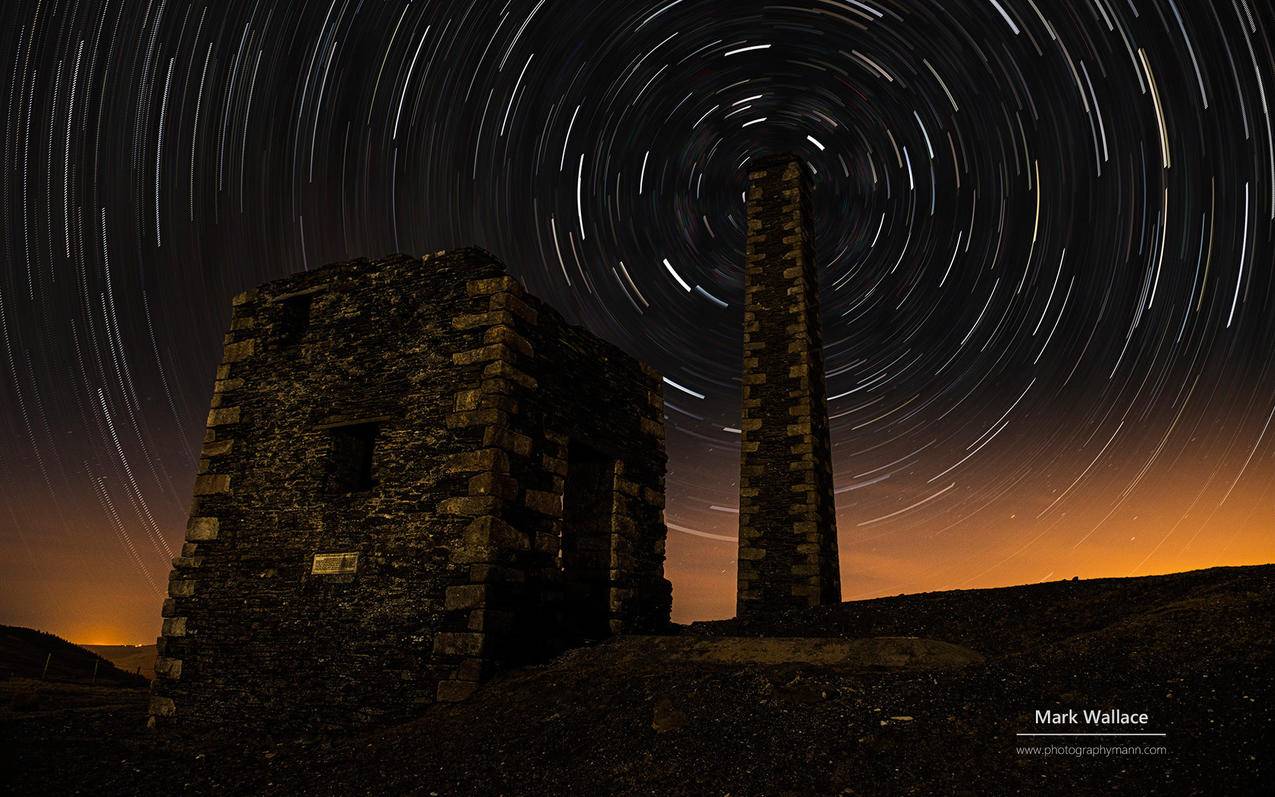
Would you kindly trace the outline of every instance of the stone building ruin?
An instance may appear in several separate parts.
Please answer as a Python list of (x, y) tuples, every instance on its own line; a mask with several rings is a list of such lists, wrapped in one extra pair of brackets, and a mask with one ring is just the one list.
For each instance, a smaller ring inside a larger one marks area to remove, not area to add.
[(668, 622), (672, 590), (664, 575), (664, 423), (660, 375), (577, 326), (525, 292), (491, 255), (476, 248), (416, 258), (401, 255), (332, 265), (285, 278), (236, 296), (209, 413), (185, 543), (171, 573), (150, 710), (152, 727), (180, 729), (225, 726), (271, 732), (350, 726), (409, 717), (423, 704), (462, 699), (496, 669), (544, 658), (580, 640), (661, 628)]

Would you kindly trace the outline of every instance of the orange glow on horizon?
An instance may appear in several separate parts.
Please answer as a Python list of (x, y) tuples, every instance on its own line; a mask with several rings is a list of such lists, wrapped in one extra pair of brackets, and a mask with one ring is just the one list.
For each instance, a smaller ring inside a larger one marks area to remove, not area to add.
[[(837, 495), (843, 600), (857, 600), (917, 592), (1000, 587), (1048, 581), (1156, 575), (1222, 566), (1275, 563), (1275, 482), (1264, 460), (1255, 460), (1248, 476), (1232, 488), (1233, 478), (1217, 478), (1218, 462), (1178, 462), (1172, 471), (1121, 494), (1128, 481), (1114, 468), (1107, 478), (1082, 486), (1064, 504), (1052, 505), (1067, 479), (1024, 479), (1011, 491), (996, 490), (995, 475), (969, 474), (970, 492), (953, 508), (936, 500), (878, 523), (875, 519), (917, 503), (933, 486), (900, 478)], [(166, 562), (152, 563), (154, 586), (141, 579), (114, 539), (103, 534), (90, 537), (70, 555), (59, 530), (51, 525), (26, 528), (29, 558), (0, 560), (0, 616), (5, 624), (36, 628), (85, 645), (151, 645), (158, 636)], [(734, 616), (736, 543), (694, 536), (669, 529), (665, 573), (673, 585), (673, 620), (680, 623)], [(738, 514), (700, 509), (673, 492), (666, 518), (672, 524), (726, 537), (735, 536)], [(728, 455), (711, 463), (713, 481), (728, 486), (738, 462)], [(161, 523), (180, 539), (184, 521), (177, 506)], [(86, 528), (96, 522), (91, 512), (82, 510), (72, 519)], [(21, 512), (30, 518), (42, 514), (35, 499)], [(674, 458), (670, 484), (675, 485), (679, 461)], [(713, 500), (728, 504), (727, 494)]]

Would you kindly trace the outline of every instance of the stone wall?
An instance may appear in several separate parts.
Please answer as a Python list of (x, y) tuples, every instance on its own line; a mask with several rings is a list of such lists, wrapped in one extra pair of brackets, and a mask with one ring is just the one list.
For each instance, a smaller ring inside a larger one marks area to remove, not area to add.
[(663, 576), (663, 427), (658, 376), (528, 296), (489, 254), (473, 249), (332, 265), (237, 295), (212, 400), (185, 546), (171, 574), (151, 707), (151, 725), (178, 729), (230, 725), (269, 733), (346, 726), (410, 716), (427, 702), (462, 698), (496, 668), (549, 655), (586, 634), (570, 622), (580, 598), (572, 571), (562, 568), (563, 496), (573, 439), (604, 453), (613, 478), (601, 499), (612, 505), (605, 542), (609, 548), (605, 586), (607, 631), (650, 629), (668, 622), (668, 588)]
[[(613, 633), (656, 629), (668, 623), (672, 589), (662, 575), (666, 529), (663, 522), (664, 472), (662, 381), (658, 374), (586, 331), (566, 324), (559, 314), (530, 295), (511, 277), (469, 282), (469, 306), (452, 323), (482, 335), (478, 346), (457, 354), (455, 411), (447, 421), (471, 440), (473, 463), (467, 496), (449, 501), (443, 510), (468, 518), (466, 552), (459, 562), (469, 567), (469, 578), (447, 589), (445, 631), (435, 640), (435, 661), (452, 665), (451, 677), (438, 687), (441, 701), (465, 698), (492, 669), (537, 659), (582, 639)], [(563, 552), (563, 540), (573, 537), (564, 502), (573, 446), (589, 450), (594, 469), (605, 468), (604, 494), (597, 496), (590, 518), (601, 508), (605, 539), (598, 539), (602, 583), (581, 584), (575, 576), (571, 550)], [(593, 614), (582, 603), (599, 602), (600, 626), (580, 617)]]
[(749, 164), (745, 282), (744, 351), (737, 612), (743, 614), (840, 602), (841, 595), (819, 308), (818, 280), (814, 254), (810, 178), (806, 167), (794, 157), (781, 154)]

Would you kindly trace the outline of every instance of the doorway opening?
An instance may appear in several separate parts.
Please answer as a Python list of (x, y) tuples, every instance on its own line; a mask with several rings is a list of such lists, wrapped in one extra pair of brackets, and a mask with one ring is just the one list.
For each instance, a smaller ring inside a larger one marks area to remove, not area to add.
[(597, 639), (609, 635), (609, 607), (612, 493), (614, 486), (615, 461), (596, 449), (574, 440), (568, 446), (568, 470), (564, 486), (562, 529), (559, 564), (564, 578), (565, 617), (569, 633), (580, 638)]

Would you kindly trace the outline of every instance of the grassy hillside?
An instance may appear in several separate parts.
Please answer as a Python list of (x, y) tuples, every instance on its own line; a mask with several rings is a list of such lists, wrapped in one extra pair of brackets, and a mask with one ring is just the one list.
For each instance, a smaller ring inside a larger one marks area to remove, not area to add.
[(97, 684), (113, 684), (125, 686), (145, 686), (146, 678), (123, 671), (101, 656), (54, 635), (33, 629), (0, 625), (0, 674), (17, 677), (75, 682), (92, 682), (95, 676)]
[(157, 653), (156, 646), (152, 645), (83, 645), (86, 649), (106, 659), (125, 672), (138, 673), (149, 679), (154, 677), (154, 664)]

